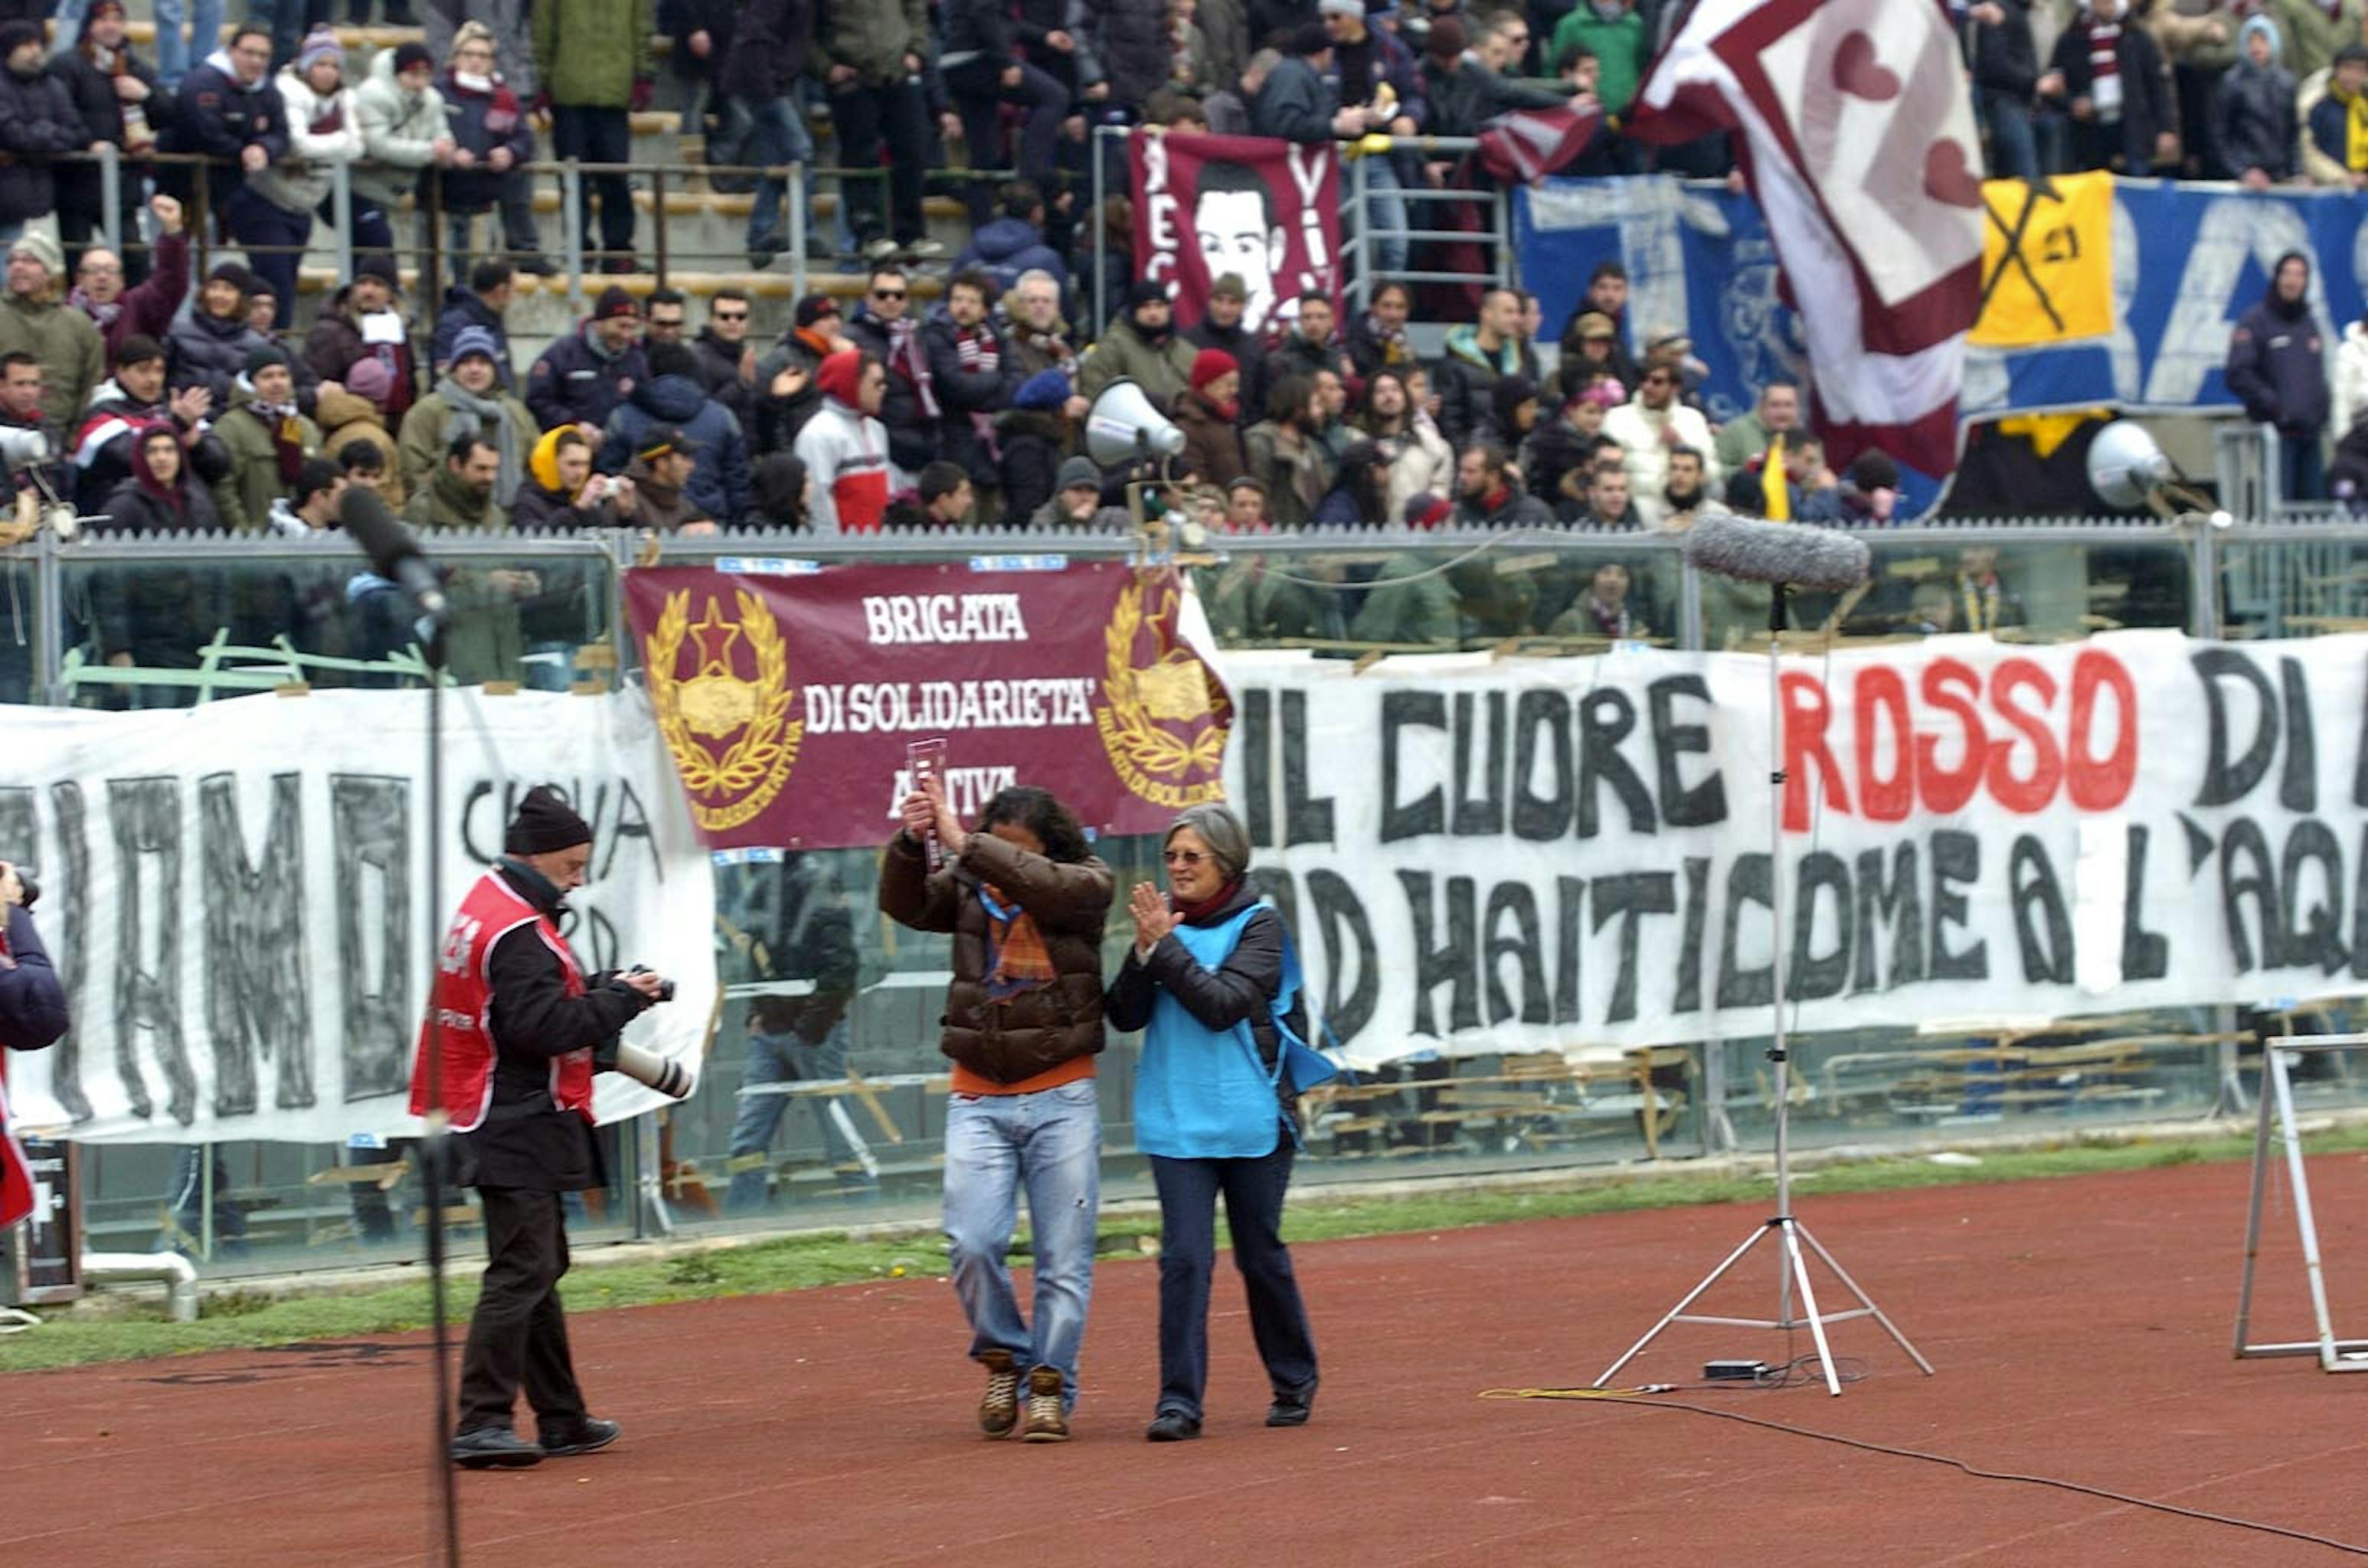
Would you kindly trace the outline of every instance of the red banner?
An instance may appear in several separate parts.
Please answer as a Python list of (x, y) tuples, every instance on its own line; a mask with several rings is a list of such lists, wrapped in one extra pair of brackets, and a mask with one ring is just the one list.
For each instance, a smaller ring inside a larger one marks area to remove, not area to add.
[(1273, 139), (1170, 133), (1136, 134), (1129, 141), (1136, 274), (1169, 288), (1179, 328), (1199, 323), (1212, 280), (1227, 273), (1239, 274), (1247, 290), (1245, 325), (1255, 332), (1295, 314), (1295, 299), (1307, 289), (1320, 290), (1339, 302), (1339, 162), (1331, 143), (1305, 146)]
[(942, 736), (948, 798), (967, 822), (1002, 787), (1025, 784), (1051, 790), (1090, 828), (1115, 834), (1157, 833), (1184, 806), (1222, 799), (1222, 756), (1233, 709), (1219, 678), (1178, 635), (1178, 574), (1101, 562), (1033, 570), (993, 560), (961, 564), (833, 566), (794, 576), (670, 566), (629, 572), (625, 597), (659, 728), (672, 754), (699, 833), (710, 847), (842, 847), (882, 843), (894, 829), (897, 800), (910, 788), (906, 745)]

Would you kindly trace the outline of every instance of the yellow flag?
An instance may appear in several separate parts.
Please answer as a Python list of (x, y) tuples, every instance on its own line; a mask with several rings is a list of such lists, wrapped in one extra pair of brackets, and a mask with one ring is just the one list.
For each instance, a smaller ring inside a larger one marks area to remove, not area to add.
[(2098, 171), (2039, 181), (1995, 180), (1984, 182), (1985, 221), (1982, 310), (1969, 341), (1977, 346), (2004, 348), (2033, 347), (2107, 335), (2112, 330), (2112, 250), (2113, 184), (2112, 175)]
[(1785, 469), (1785, 445), (1783, 437), (1780, 434), (1772, 437), (1762, 465), (1763, 515), (1768, 521), (1791, 521), (1788, 477)]

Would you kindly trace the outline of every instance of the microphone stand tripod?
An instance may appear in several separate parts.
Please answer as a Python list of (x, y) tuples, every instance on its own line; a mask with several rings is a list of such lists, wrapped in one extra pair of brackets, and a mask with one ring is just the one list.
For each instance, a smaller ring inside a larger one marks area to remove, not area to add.
[[(1780, 682), (1781, 636), (1786, 627), (1787, 587), (1771, 583), (1768, 648), (1768, 682), (1771, 745), (1770, 838), (1772, 1029), (1766, 1058), (1772, 1065), (1775, 1078), (1774, 1154), (1777, 1185), (1775, 1214), (1767, 1219), (1593, 1382), (1600, 1390), (1670, 1324), (1679, 1322), (1791, 1331), (1805, 1326), (1811, 1333), (1827, 1391), (1834, 1397), (1842, 1392), (1826, 1333), (1826, 1324), (1871, 1315), (1926, 1375), (1934, 1375), (1931, 1366), (1793, 1211), (1789, 1154), (1789, 1059), (1784, 1015), (1785, 959), (1782, 820), (1785, 750)], [(1689, 1313), (1687, 1310), (1767, 1236), (1779, 1238), (1778, 1315), (1770, 1320)], [(1859, 1303), (1854, 1309), (1821, 1313), (1804, 1255), (1804, 1242)], [(1796, 1316), (1793, 1298), (1797, 1287), (1802, 1311)]]

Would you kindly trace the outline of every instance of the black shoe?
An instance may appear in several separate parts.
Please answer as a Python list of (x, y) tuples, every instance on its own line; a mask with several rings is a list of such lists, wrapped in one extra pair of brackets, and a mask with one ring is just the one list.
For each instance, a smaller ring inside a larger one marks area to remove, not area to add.
[(1197, 1439), (1201, 1435), (1201, 1422), (1179, 1412), (1167, 1411), (1157, 1414), (1145, 1431), (1145, 1439), (1152, 1442), (1175, 1442)]
[(561, 274), (561, 267), (549, 257), (534, 253), (523, 253), (513, 258), (513, 267), (519, 273), (540, 277), (555, 277)]
[(480, 1427), (456, 1435), (448, 1445), (448, 1456), (461, 1468), (481, 1469), (493, 1467), (516, 1468), (536, 1465), (545, 1455), (544, 1449), (525, 1441), (506, 1426)]
[(1276, 1392), (1266, 1417), (1266, 1425), (1270, 1427), (1304, 1426), (1309, 1420), (1317, 1385), (1312, 1379), (1300, 1392)]
[(609, 275), (632, 275), (643, 271), (638, 257), (630, 253), (604, 253), (599, 263), (599, 272)]
[(544, 1457), (563, 1457), (589, 1453), (611, 1445), (620, 1435), (620, 1424), (615, 1421), (586, 1416), (580, 1422), (540, 1429), (541, 1449)]

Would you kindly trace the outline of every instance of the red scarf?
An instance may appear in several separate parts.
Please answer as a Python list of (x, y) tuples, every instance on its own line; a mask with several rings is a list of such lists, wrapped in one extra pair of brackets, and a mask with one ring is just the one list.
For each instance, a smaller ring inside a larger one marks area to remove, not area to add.
[(248, 403), (248, 410), (271, 436), (279, 479), (291, 486), (300, 477), (305, 459), (301, 416), (293, 407), (279, 408), (259, 400)]
[(1219, 913), (1239, 894), (1243, 881), (1237, 877), (1226, 882), (1212, 898), (1196, 903), (1186, 901), (1171, 893), (1171, 901), (1176, 913), (1185, 921), (1197, 924)]

